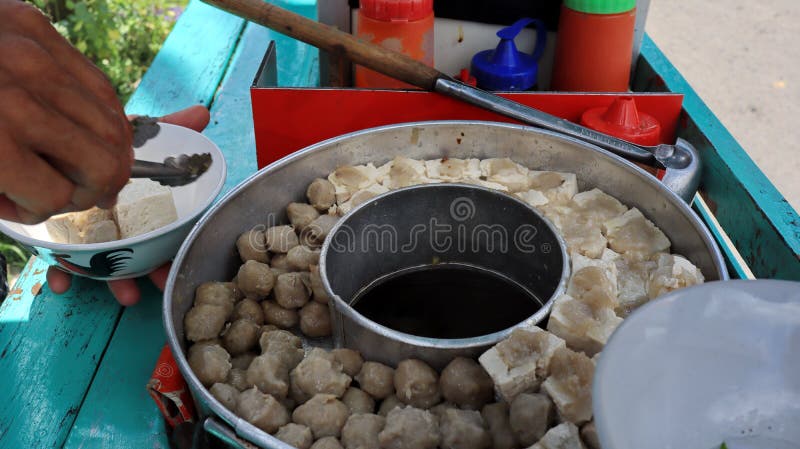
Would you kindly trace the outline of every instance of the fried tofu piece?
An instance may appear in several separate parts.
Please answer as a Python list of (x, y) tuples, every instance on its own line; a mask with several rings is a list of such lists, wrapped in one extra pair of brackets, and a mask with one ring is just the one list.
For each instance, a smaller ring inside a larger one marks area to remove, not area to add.
[(607, 194), (598, 188), (587, 191), (578, 193), (572, 197), (572, 202), (577, 213), (590, 222), (600, 226), (607, 221), (611, 219), (619, 216), (626, 212), (628, 208), (612, 196)]
[(480, 162), (478, 159), (466, 159), (444, 158), (425, 161), (426, 174), (428, 178), (448, 182), (461, 182), (465, 179), (479, 179), (481, 175)]
[(551, 203), (561, 204), (569, 202), (578, 192), (577, 178), (575, 174), (571, 173), (551, 171), (539, 171), (531, 170), (528, 174), (528, 189), (538, 190), (544, 194)]
[(426, 176), (426, 166), (424, 161), (416, 160), (400, 156), (398, 156), (390, 162), (389, 169), (382, 182), (383, 186), (389, 189), (395, 189), (415, 185), (434, 182)]
[(655, 254), (661, 252), (668, 252), (671, 245), (669, 240), (660, 229), (659, 229), (636, 208), (632, 208), (620, 216), (607, 221), (603, 224), (604, 234), (607, 239), (611, 249), (622, 254), (630, 260), (637, 261), (648, 259)]
[(531, 206), (538, 207), (546, 205), (550, 200), (540, 191), (531, 189), (531, 190), (517, 192), (515, 195)]
[[(550, 375), (542, 384), (542, 389), (553, 401), (562, 420), (579, 425), (592, 419), (592, 382), (595, 368), (594, 361), (582, 353), (573, 351), (566, 348), (559, 348), (555, 352), (550, 363)], [(574, 432), (577, 438), (577, 427)]]
[(349, 200), (353, 193), (365, 189), (378, 182), (379, 176), (379, 170), (371, 163), (366, 165), (352, 166), (341, 166), (334, 171), (328, 176), (328, 180), (334, 185), (335, 191), (336, 202), (340, 204)]
[(650, 274), (657, 266), (656, 262), (650, 260), (638, 261), (631, 261), (621, 256), (613, 260), (617, 267), (618, 305), (616, 308), (617, 315), (623, 318), (627, 316), (638, 307), (649, 301), (647, 286)]
[(701, 271), (687, 259), (679, 255), (667, 254), (660, 254), (654, 257), (657, 267), (650, 273), (648, 285), (648, 297), (652, 299), (669, 292), (677, 289), (703, 283), (704, 277)]
[(567, 293), (555, 299), (547, 327), (548, 331), (564, 340), (569, 348), (583, 352), (590, 357), (601, 351), (610, 336), (622, 320), (606, 300), (599, 295), (593, 296), (587, 296), (582, 299), (575, 299)]
[(552, 428), (535, 444), (527, 449), (586, 449), (581, 441), (577, 426), (570, 422), (566, 422)]
[(528, 177), (529, 169), (515, 162), (508, 158), (491, 158), (480, 161), (480, 168), (482, 179), (505, 186), (511, 193), (528, 190), (529, 181)]

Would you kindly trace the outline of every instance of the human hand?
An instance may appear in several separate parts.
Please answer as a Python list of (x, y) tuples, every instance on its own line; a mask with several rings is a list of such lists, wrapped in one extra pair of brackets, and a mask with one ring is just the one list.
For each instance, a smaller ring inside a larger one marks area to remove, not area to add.
[[(158, 121), (186, 127), (198, 131), (202, 131), (208, 123), (210, 118), (208, 110), (202, 106), (193, 106), (162, 118)], [(134, 279), (108, 281), (108, 286), (114, 296), (121, 305), (128, 306), (136, 304), (140, 298), (140, 291)], [(48, 286), (55, 293), (60, 294), (69, 290), (71, 283), (71, 275), (51, 265), (48, 270), (47, 275)], [(151, 272), (148, 276), (157, 287), (163, 290), (170, 267), (169, 263)]]
[(110, 207), (129, 177), (132, 159), (132, 131), (114, 90), (103, 73), (58, 34), (44, 15), (31, 5), (15, 0), (0, 0), (0, 160), (0, 218), (30, 224), (40, 222), (57, 213), (87, 209), (93, 206)]

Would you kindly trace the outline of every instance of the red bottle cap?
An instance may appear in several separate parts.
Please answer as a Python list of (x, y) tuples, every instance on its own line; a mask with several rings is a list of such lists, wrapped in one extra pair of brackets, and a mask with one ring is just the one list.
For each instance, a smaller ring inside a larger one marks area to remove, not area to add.
[(455, 76), (456, 79), (470, 86), (477, 87), (477, 79), (471, 75), (468, 69), (463, 68), (457, 76)]
[(624, 96), (618, 98), (608, 107), (599, 107), (590, 109), (584, 112), (581, 119), (581, 124), (587, 127), (622, 139), (637, 144), (650, 146), (660, 144), (661, 125), (653, 116), (638, 112), (633, 97)]
[(360, 9), (362, 14), (367, 17), (375, 20), (386, 21), (415, 21), (425, 18), (433, 13), (433, 0), (360, 0)]

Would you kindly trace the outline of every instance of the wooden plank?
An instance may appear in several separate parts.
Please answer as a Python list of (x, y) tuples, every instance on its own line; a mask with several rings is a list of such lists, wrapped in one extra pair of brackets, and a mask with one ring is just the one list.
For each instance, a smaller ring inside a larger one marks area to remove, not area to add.
[(635, 90), (666, 90), (685, 94), (684, 109), (688, 117), (686, 124), (679, 134), (694, 144), (701, 153), (704, 162), (702, 188), (711, 209), (756, 277), (800, 280), (800, 217), (756, 165), (649, 37), (645, 36), (642, 47), (642, 58), (635, 83)]
[(35, 260), (24, 271), (15, 286), (14, 293), (0, 308), (0, 378), (3, 386), (0, 390), (0, 448), (7, 449), (60, 447), (69, 430), (119, 317), (120, 308), (104, 286), (88, 279), (75, 279), (69, 294), (61, 296), (53, 294), (45, 284), (46, 263)]
[[(124, 312), (83, 406), (66, 443), (64, 448), (159, 448), (167, 446), (161, 415), (144, 389), (165, 340), (161, 320), (161, 295), (151, 287), (143, 293), (142, 303)], [(218, 92), (212, 106), (212, 121), (206, 133), (224, 151), (229, 170), (227, 186), (231, 186), (255, 171), (255, 146), (252, 131), (252, 117), (249, 99), (249, 86), (270, 40), (279, 36), (262, 27), (250, 24), (246, 28), (239, 41), (221, 85), (213, 89)], [(316, 53), (287, 38), (282, 38), (284, 65), (293, 65), (292, 69), (286, 70), (283, 79), (301, 86), (315, 81)], [(283, 2), (282, 6), (310, 15), (316, 11), (314, 4), (306, 2)], [(149, 73), (159, 69), (154, 66)]]

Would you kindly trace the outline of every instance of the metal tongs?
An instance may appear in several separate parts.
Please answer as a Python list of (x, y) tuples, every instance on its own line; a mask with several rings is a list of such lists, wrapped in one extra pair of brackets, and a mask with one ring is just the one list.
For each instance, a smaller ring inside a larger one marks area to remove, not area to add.
[[(212, 159), (209, 153), (187, 155), (182, 154), (165, 158), (163, 162), (158, 162), (135, 160), (132, 166), (131, 178), (149, 178), (163, 185), (173, 187), (186, 185), (193, 182), (209, 169), (212, 163)], [(133, 143), (134, 148), (139, 148), (159, 133), (160, 127), (156, 118), (141, 116), (130, 120), (134, 130)]]

